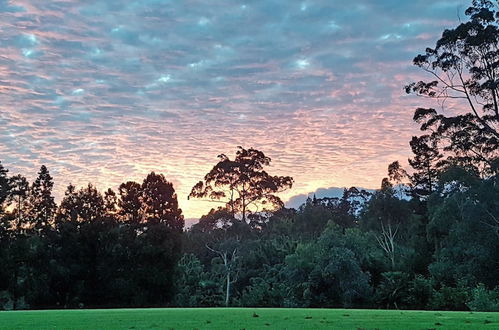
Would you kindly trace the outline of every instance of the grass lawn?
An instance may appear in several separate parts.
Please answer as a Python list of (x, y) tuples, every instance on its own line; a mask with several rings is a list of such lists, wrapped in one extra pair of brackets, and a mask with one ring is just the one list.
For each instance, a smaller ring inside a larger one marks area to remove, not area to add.
[(314, 309), (275, 309), (253, 308), (180, 308), (176, 309), (120, 309), (98, 310), (59, 310), (37, 311), (18, 311), (0, 312), (0, 329), (158, 329), (244, 329), (248, 330), (257, 329), (425, 329), (499, 329), (499, 313), (412, 311), (376, 310)]

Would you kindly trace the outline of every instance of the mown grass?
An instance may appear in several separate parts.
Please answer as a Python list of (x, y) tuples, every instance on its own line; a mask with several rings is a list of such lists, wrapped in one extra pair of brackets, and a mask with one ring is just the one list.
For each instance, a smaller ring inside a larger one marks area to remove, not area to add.
[(423, 311), (373, 310), (317, 309), (274, 309), (252, 308), (174, 308), (170, 309), (127, 309), (19, 311), (0, 312), (0, 329), (177, 329), (215, 329), (219, 330), (228, 329), (397, 329), (499, 329), (499, 313), (445, 312)]

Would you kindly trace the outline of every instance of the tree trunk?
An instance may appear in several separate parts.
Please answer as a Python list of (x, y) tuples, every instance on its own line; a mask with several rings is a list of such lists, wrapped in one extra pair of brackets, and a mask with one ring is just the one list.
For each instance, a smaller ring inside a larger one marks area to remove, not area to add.
[(226, 291), (225, 306), (227, 307), (229, 306), (230, 290), (230, 274), (231, 273), (227, 272), (226, 281)]
[(18, 222), (17, 226), (19, 229), (21, 222), (21, 211), (20, 206), (21, 208), (21, 201), (19, 196), (18, 205)]

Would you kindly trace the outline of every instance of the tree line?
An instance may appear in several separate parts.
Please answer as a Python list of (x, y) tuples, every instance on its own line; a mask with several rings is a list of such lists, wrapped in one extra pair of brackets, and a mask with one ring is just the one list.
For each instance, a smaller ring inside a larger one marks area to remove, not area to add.
[(22, 175), (9, 176), (7, 170), (0, 165), (0, 185), (1, 189), (0, 228), (0, 301), (4, 308), (20, 309), (27, 308), (67, 308), (101, 306), (144, 306), (165, 304), (173, 293), (173, 270), (181, 252), (182, 232), (184, 221), (173, 186), (161, 174), (151, 173), (141, 183), (127, 182), (120, 185), (118, 193), (110, 189), (101, 194), (92, 184), (79, 189), (70, 184), (58, 206), (52, 197), (53, 180), (46, 167), (42, 166), (35, 181), (30, 185)]
[[(466, 12), (468, 20), (444, 32), (434, 48), (428, 48), (414, 59), (414, 64), (429, 74), (432, 80), (415, 82), (405, 87), (405, 91), (438, 101), (439, 108), (417, 108), (413, 120), (421, 126), (421, 135), (413, 137), (409, 143), (413, 153), (406, 169), (397, 161), (391, 163), (379, 189), (372, 193), (353, 187), (345, 190), (341, 198), (310, 198), (297, 209), (286, 209), (278, 194), (294, 184), (292, 177), (273, 175), (266, 172), (272, 160), (258, 149), (238, 147), (234, 158), (222, 154), (213, 168), (192, 189), (189, 198), (220, 202), (189, 229), (184, 230), (184, 221), (173, 185), (163, 175), (152, 172), (141, 182), (125, 182), (116, 190), (99, 191), (91, 184), (82, 188), (69, 185), (61, 202), (56, 204), (52, 195), (53, 179), (46, 167), (42, 166), (35, 181), (30, 183), (21, 175), (12, 175), (0, 164), (0, 305), (3, 309), (177, 306), (342, 307), (499, 311), (499, 41), (498, 14), (492, 1), (476, 0)], [(454, 101), (452, 111), (441, 111), (450, 100)]]

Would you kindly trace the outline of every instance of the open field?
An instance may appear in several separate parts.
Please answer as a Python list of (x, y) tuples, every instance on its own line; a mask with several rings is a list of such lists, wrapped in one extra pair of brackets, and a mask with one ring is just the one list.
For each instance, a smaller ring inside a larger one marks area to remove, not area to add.
[(499, 313), (451, 312), (383, 310), (310, 309), (273, 309), (251, 308), (180, 308), (178, 309), (120, 309), (98, 310), (64, 310), (0, 312), (0, 329), (26, 329), (30, 328), (43, 329), (202, 329), (327, 329), (469, 329), (499, 329)]

